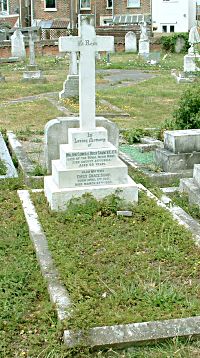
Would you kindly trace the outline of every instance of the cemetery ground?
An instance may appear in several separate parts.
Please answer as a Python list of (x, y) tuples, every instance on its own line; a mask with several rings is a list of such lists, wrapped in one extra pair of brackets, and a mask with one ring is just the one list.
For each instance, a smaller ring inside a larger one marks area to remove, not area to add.
[[(152, 345), (138, 346), (121, 351), (112, 348), (107, 351), (91, 352), (87, 348), (67, 349), (62, 340), (63, 329), (87, 329), (88, 327), (189, 317), (199, 315), (199, 253), (189, 232), (174, 221), (169, 213), (141, 192), (138, 205), (132, 208), (133, 218), (117, 217), (115, 213), (118, 208), (118, 203), (115, 199), (98, 204), (93, 198), (87, 198), (85, 205), (74, 204), (72, 209), (63, 214), (50, 212), (42, 193), (35, 193), (31, 195), (47, 238), (49, 247), (62, 280), (70, 294), (73, 303), (71, 319), (60, 323), (57, 318), (55, 308), (50, 302), (45, 283), (40, 272), (17, 192), (18, 189), (31, 189), (19, 170), (19, 177), (14, 179), (4, 179), (0, 181), (1, 248), (0, 252), (1, 272), (1, 331), (0, 350), (2, 357), (120, 357), (128, 358), (143, 357), (198, 357), (200, 353), (199, 341), (178, 338)], [(171, 55), (158, 66), (153, 67), (138, 60), (136, 55), (128, 54), (111, 54), (111, 65), (106, 65), (104, 57), (98, 62), (98, 70), (125, 69), (144, 71), (153, 74), (150, 78), (137, 82), (129, 81), (129, 78), (111, 82), (101, 73), (97, 75), (98, 105), (98, 113), (114, 113), (111, 119), (117, 123), (120, 129), (157, 128), (162, 127), (163, 121), (170, 116), (181, 95), (188, 85), (184, 84), (178, 86), (170, 74), (171, 68), (182, 68), (182, 55)], [(6, 130), (13, 131), (21, 142), (31, 147), (30, 156), (34, 160), (36, 168), (42, 166), (43, 130), (47, 121), (56, 117), (78, 112), (77, 99), (58, 102), (57, 97), (67, 73), (67, 59), (44, 57), (36, 60), (47, 78), (47, 83), (30, 83), (20, 82), (25, 65), (21, 63), (2, 65), (1, 72), (6, 78), (6, 82), (0, 84), (0, 127), (6, 139)], [(157, 185), (152, 183), (145, 175), (134, 169), (130, 169), (130, 174), (137, 183), (142, 183), (157, 195), (160, 195)], [(180, 197), (174, 195), (173, 200), (187, 210), (187, 200), (181, 204)], [(188, 210), (199, 220), (199, 211), (191, 206)], [(41, 183), (33, 180), (31, 186), (35, 188), (42, 187)], [(116, 107), (129, 116), (119, 116)], [(4, 174), (5, 168), (1, 161), (0, 169)], [(130, 240), (134, 234), (134, 240)]]

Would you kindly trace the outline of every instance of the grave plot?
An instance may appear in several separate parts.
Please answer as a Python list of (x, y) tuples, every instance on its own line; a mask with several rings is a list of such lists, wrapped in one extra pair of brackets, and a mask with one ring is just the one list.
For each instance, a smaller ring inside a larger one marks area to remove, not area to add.
[(0, 133), (0, 179), (12, 178), (16, 178), (18, 175), (17, 171), (14, 165), (10, 154), (1, 132)]
[[(60, 303), (64, 308), (65, 328), (65, 341), (68, 347), (73, 346), (78, 342), (82, 345), (107, 346), (115, 346), (177, 336), (199, 335), (199, 300), (198, 296), (199, 288), (198, 280), (199, 274), (199, 252), (191, 235), (186, 229), (175, 221), (164, 204), (155, 201), (155, 197), (140, 186), (141, 190), (139, 203), (129, 208), (133, 213), (132, 217), (116, 216), (116, 210), (123, 207), (122, 202), (113, 197), (100, 203), (90, 196), (86, 196), (85, 200), (72, 202), (67, 211), (62, 213), (49, 212), (49, 208), (43, 193), (37, 191), (31, 195), (39, 217), (33, 213), (34, 207), (27, 203), (27, 191), (19, 192), (24, 208), (26, 216), (31, 223), (29, 227), (32, 239), (36, 244), (37, 257), (42, 257), (44, 261), (42, 271), (48, 275), (47, 282), (53, 277), (48, 268), (42, 243), (41, 230), (44, 230), (48, 244), (57, 272), (56, 276), (67, 290), (67, 294), (60, 294), (61, 290), (50, 284), (50, 295), (57, 307), (58, 316), (60, 311), (59, 307)], [(83, 340), (79, 341), (76, 334), (80, 331), (84, 332)], [(196, 237), (200, 238), (200, 230), (196, 228)], [(179, 217), (174, 211), (174, 218)], [(32, 206), (31, 211), (26, 211)]]

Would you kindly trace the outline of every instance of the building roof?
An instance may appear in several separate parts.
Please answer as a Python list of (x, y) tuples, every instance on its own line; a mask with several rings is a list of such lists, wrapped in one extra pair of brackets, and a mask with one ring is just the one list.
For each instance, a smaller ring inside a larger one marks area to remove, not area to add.
[(0, 27), (3, 27), (4, 24), (8, 24), (10, 28), (12, 28), (16, 26), (16, 22), (18, 21), (19, 17), (19, 15), (17, 14), (13, 15), (5, 16), (0, 16)]
[(39, 24), (39, 27), (43, 29), (60, 29), (64, 28), (64, 29), (68, 28), (69, 22), (68, 20), (64, 19), (56, 19), (52, 20), (41, 20)]

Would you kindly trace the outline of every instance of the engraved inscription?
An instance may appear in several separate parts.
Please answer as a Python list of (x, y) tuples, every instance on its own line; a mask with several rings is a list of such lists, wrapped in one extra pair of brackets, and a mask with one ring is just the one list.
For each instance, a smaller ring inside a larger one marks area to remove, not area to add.
[(75, 182), (75, 186), (81, 186), (100, 185), (107, 185), (112, 184), (111, 175), (111, 174), (107, 172), (106, 173), (104, 169), (92, 169), (90, 170), (84, 170), (83, 169), (82, 174), (77, 175), (77, 182)]
[(97, 42), (95, 41), (91, 41), (86, 39), (84, 40), (80, 40), (78, 43), (79, 46), (96, 46), (97, 44)]
[(109, 163), (116, 158), (117, 154), (117, 150), (103, 150), (99, 151), (92, 151), (86, 152), (88, 151), (82, 152), (74, 152), (66, 153), (66, 164), (69, 165), (79, 168), (84, 167), (103, 166)]

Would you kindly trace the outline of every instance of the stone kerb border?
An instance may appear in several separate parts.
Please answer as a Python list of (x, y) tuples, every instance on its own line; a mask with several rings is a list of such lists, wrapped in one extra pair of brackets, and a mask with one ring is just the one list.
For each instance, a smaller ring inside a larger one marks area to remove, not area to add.
[(141, 167), (143, 166), (137, 162), (133, 160), (126, 154), (120, 151), (119, 152), (119, 157), (128, 165), (133, 168), (138, 170), (148, 177), (153, 183), (156, 183), (161, 186), (164, 185), (168, 185), (171, 183), (176, 179), (184, 178), (188, 177), (187, 178), (192, 176), (192, 170), (186, 170), (175, 173), (169, 172), (162, 172), (158, 173), (154, 172), (151, 172)]
[[(118, 347), (120, 348), (146, 342), (152, 342), (169, 338), (178, 337), (193, 337), (200, 336), (200, 316), (194, 317), (137, 323), (120, 325), (97, 327), (88, 330), (87, 334), (81, 331), (75, 332), (68, 330), (64, 330), (64, 342), (70, 349), (78, 345), (85, 346), (89, 346), (94, 348), (113, 347)], [(54, 303), (57, 311), (58, 319), (61, 320), (68, 318), (70, 314), (70, 309), (71, 305), (67, 291), (60, 281), (59, 275), (55, 267), (50, 253), (45, 235), (39, 222), (38, 216), (30, 197), (28, 190), (17, 190), (22, 204), (29, 230), (30, 237), (33, 242), (42, 273), (47, 283), (51, 301)], [(200, 225), (198, 224), (193, 231), (190, 223), (194, 220), (179, 207), (169, 207), (142, 185), (138, 184), (138, 190), (145, 191), (147, 195), (156, 201), (158, 205), (164, 208), (172, 213), (174, 219), (192, 231), (196, 245), (200, 245)], [(35, 189), (31, 192), (41, 192), (42, 190)], [(190, 220), (188, 222), (188, 216)]]
[[(33, 204), (31, 200), (29, 192), (26, 190), (18, 190), (18, 194), (22, 204), (25, 216), (29, 229), (29, 234), (34, 246), (36, 254), (43, 276), (46, 280), (49, 294), (51, 300), (55, 305), (58, 317), (61, 321), (69, 317), (70, 300), (67, 292), (65, 288), (60, 281), (59, 275), (55, 267), (49, 250), (47, 241), (45, 235), (39, 222), (38, 216), (36, 212)], [(34, 191), (40, 191), (39, 189)]]
[(5, 164), (7, 171), (5, 175), (0, 175), (0, 179), (13, 178), (17, 178), (18, 176), (17, 170), (16, 169), (14, 165), (11, 157), (6, 145), (3, 137), (1, 133), (0, 134), (0, 158)]

